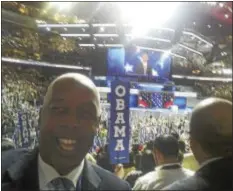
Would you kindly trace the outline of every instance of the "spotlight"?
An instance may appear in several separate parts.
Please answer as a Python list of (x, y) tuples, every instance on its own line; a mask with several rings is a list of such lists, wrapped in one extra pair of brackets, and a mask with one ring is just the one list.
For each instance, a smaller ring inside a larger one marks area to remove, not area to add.
[(54, 7), (56, 7), (60, 10), (66, 10), (70, 9), (72, 4), (74, 3), (72, 2), (50, 2), (50, 5)]
[(219, 3), (219, 6), (222, 7), (225, 5), (223, 3)]
[(100, 27), (100, 32), (104, 32), (105, 31), (104, 27)]

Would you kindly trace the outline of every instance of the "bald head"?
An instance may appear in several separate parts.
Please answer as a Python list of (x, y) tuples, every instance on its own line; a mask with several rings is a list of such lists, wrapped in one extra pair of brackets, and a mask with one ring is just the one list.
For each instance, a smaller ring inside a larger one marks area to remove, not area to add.
[(66, 73), (56, 78), (49, 86), (47, 90), (47, 92), (44, 98), (44, 102), (43, 107), (47, 107), (47, 106), (51, 100), (54, 88), (55, 89), (61, 88), (65, 91), (66, 89), (66, 85), (67, 83), (71, 84), (75, 87), (86, 89), (91, 92), (93, 93), (96, 98), (96, 103), (98, 107), (98, 114), (100, 114), (100, 96), (96, 86), (95, 85), (89, 78), (81, 74), (77, 73)]
[(209, 98), (200, 102), (193, 110), (190, 122), (190, 136), (199, 142), (203, 149), (207, 152), (212, 155), (223, 155), (230, 151), (228, 149), (232, 150), (232, 102), (223, 99), (217, 98)]

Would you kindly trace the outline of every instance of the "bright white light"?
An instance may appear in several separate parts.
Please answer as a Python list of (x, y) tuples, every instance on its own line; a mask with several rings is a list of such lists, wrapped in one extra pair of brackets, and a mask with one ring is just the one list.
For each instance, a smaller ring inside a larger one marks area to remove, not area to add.
[(225, 14), (225, 18), (229, 18), (229, 15), (227, 14)]
[(157, 71), (153, 69), (152, 70), (152, 76), (159, 76)]
[(225, 5), (223, 3), (219, 3), (219, 6), (222, 7)]
[(180, 3), (178, 2), (117, 2), (117, 4), (120, 8), (122, 17), (123, 20), (127, 22), (131, 25), (133, 26), (132, 33), (135, 36), (145, 35), (147, 32), (149, 28), (162, 26), (173, 14)]
[(100, 32), (104, 32), (105, 28), (104, 30), (104, 27), (100, 27)]
[(79, 44), (80, 47), (94, 47), (96, 45), (92, 44)]
[(48, 27), (45, 29), (48, 31), (52, 30)]
[(67, 37), (90, 37), (90, 34), (60, 34), (60, 36)]
[(126, 63), (125, 67), (125, 71), (128, 72), (133, 72), (133, 66), (127, 63)]
[(52, 7), (56, 7), (60, 10), (68, 10), (70, 7), (71, 9), (71, 7), (73, 3), (74, 2), (50, 2), (50, 4)]
[(229, 74), (227, 75), (232, 74), (232, 69), (222, 69), (222, 70), (224, 74)]
[(210, 27), (211, 29), (211, 25), (207, 25), (209, 29)]

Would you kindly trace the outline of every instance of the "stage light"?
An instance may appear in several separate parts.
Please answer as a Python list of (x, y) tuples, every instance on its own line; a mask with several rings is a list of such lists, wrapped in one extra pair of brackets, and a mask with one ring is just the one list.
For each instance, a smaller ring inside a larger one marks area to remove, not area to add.
[(67, 37), (90, 37), (90, 34), (60, 34), (60, 36)]
[(145, 35), (150, 28), (162, 26), (173, 14), (175, 10), (176, 10), (180, 3), (178, 2), (117, 2), (116, 4), (118, 5), (121, 11), (121, 13), (123, 21), (128, 23), (133, 26), (132, 29), (132, 34), (135, 36), (141, 36)]
[(60, 10), (66, 10), (70, 9), (73, 3), (74, 2), (50, 2), (50, 6), (55, 7), (56, 7)]
[(228, 75), (232, 74), (232, 69), (222, 69), (222, 71), (223, 73)]
[(223, 3), (219, 3), (219, 6), (222, 7), (225, 5)]
[(105, 31), (104, 27), (100, 27), (100, 32), (104, 32)]

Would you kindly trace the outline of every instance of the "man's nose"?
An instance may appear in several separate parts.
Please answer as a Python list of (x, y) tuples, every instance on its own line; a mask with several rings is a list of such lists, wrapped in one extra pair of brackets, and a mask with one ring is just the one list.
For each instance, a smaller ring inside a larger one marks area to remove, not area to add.
[(80, 120), (78, 118), (76, 114), (72, 114), (71, 116), (70, 114), (67, 120), (68, 125), (73, 128), (77, 128), (80, 124)]

